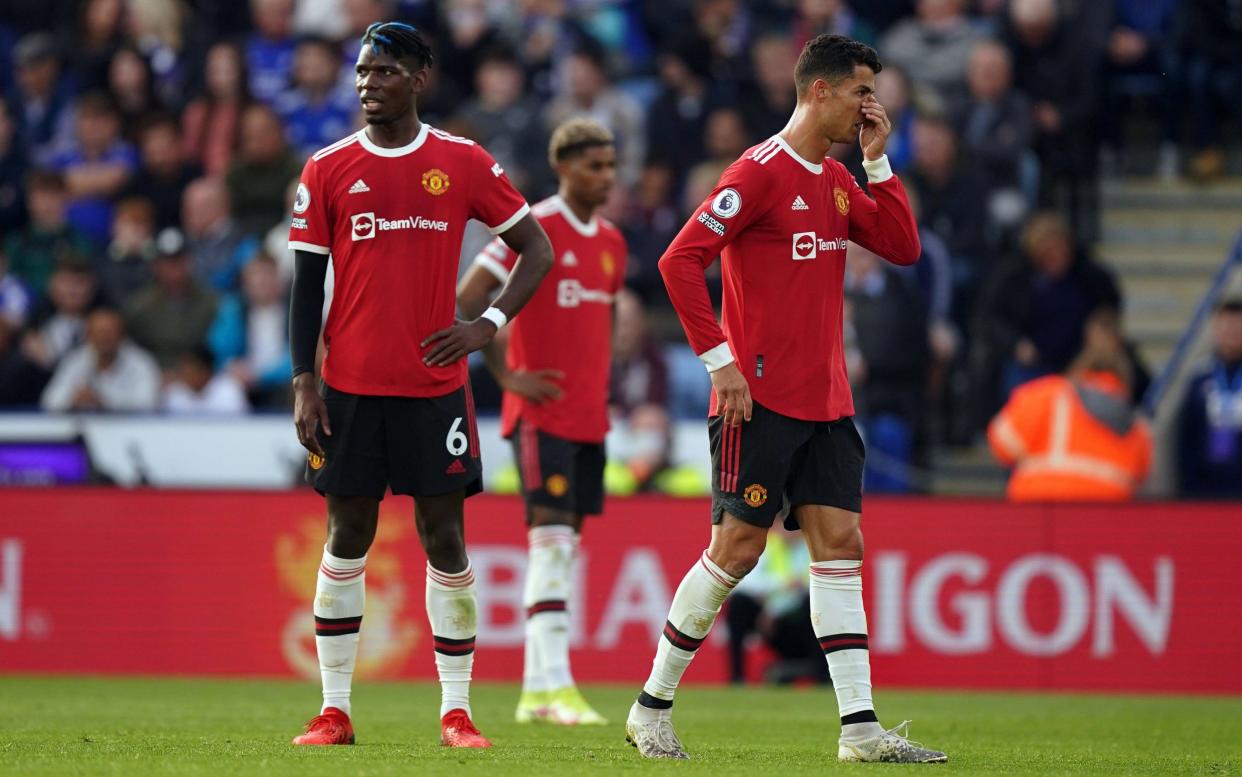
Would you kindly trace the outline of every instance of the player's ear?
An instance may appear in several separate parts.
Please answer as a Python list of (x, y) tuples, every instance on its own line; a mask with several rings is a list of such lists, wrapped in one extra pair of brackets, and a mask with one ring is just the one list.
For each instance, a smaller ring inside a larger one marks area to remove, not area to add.
[(421, 67), (414, 71), (411, 76), (413, 93), (420, 94), (426, 87), (429, 76), (429, 69), (426, 67)]

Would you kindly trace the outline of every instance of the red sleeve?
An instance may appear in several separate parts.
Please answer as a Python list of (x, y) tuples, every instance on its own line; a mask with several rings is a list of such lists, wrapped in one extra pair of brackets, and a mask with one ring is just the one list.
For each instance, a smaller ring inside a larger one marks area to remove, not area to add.
[(332, 228), (326, 194), (320, 180), (321, 171), (317, 162), (312, 158), (307, 160), (296, 193), (292, 211), (289, 235), (289, 249), (294, 250), (301, 250), (324, 255), (330, 254)]
[(502, 284), (506, 282), (509, 275), (516, 263), (518, 254), (508, 247), (498, 236), (487, 244), (474, 258), (473, 263), (481, 266), (493, 274)]
[(508, 230), (529, 212), (529, 207), (521, 193), (516, 190), (500, 165), (480, 146), (474, 145), (471, 162), (470, 217), (482, 221), (493, 235), (498, 235)]
[(887, 174), (886, 180), (868, 183), (875, 200), (864, 192), (853, 177), (842, 167), (838, 168), (840, 177), (846, 179), (849, 193), (849, 239), (887, 260), (900, 265), (915, 264), (922, 252), (916, 223), (903, 186), (899, 179), (888, 170), (887, 159), (883, 168)]
[(727, 352), (726, 338), (718, 322), (709, 297), (704, 270), (716, 260), (722, 250), (742, 231), (767, 210), (764, 194), (768, 184), (757, 164), (740, 159), (724, 172), (714, 190), (680, 231), (658, 263), (671, 301), (680, 319), (692, 349), (703, 359), (709, 370), (715, 370), (733, 360)]

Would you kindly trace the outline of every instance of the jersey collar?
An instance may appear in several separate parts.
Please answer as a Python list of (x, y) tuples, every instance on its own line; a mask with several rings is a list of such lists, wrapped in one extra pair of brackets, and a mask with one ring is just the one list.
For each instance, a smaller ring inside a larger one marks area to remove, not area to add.
[(419, 149), (425, 141), (430, 129), (429, 125), (424, 122), (414, 140), (408, 144), (398, 148), (388, 148), (380, 147), (370, 140), (364, 128), (358, 131), (357, 136), (362, 147), (371, 153), (383, 157), (399, 157), (407, 155)]
[(593, 214), (589, 222), (585, 223), (580, 220), (564, 200), (558, 195), (553, 195), (552, 199), (557, 210), (562, 215), (572, 228), (584, 237), (592, 238), (597, 235), (599, 227), (599, 221), (597, 216)]
[(776, 142), (786, 153), (810, 172), (817, 175), (822, 174), (823, 170), (823, 163), (815, 164), (803, 158), (778, 134), (772, 137)]

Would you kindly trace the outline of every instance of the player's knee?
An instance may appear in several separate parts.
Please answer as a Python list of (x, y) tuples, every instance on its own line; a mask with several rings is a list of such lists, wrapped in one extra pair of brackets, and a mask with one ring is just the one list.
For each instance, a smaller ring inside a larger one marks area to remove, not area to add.
[(714, 563), (731, 576), (737, 578), (742, 578), (755, 568), (763, 551), (763, 545), (757, 546), (750, 544), (738, 544), (715, 544), (709, 550), (708, 556)]

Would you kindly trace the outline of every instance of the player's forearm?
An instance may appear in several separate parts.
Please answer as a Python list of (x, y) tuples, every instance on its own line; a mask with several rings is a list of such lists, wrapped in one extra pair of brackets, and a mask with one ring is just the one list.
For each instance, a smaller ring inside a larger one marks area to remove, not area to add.
[[(901, 181), (891, 174), (879, 182), (873, 179), (870, 188), (876, 203), (876, 209), (864, 230), (864, 234), (857, 237), (852, 233), (851, 238), (890, 262), (901, 265), (911, 265), (918, 261), (922, 251), (917, 224)], [(868, 169), (868, 176), (872, 178), (872, 171)]]
[(328, 257), (298, 250), (295, 254), (295, 269), (291, 292), (289, 334), (293, 378), (303, 373), (314, 373), (316, 350), (320, 332), (324, 297), (324, 286)]
[(509, 320), (513, 319), (533, 296), (540, 283), (552, 267), (554, 259), (551, 245), (544, 231), (532, 217), (528, 216), (511, 231), (523, 230), (522, 234), (512, 241), (506, 240), (510, 247), (520, 255), (501, 292), (492, 303), (492, 307), (499, 309)]
[(733, 360), (728, 351), (725, 335), (717, 320), (711, 303), (702, 263), (694, 254), (692, 250), (679, 248), (676, 241), (659, 261), (658, 266), (665, 283), (669, 297), (685, 331), (690, 346), (710, 370), (718, 369)]

